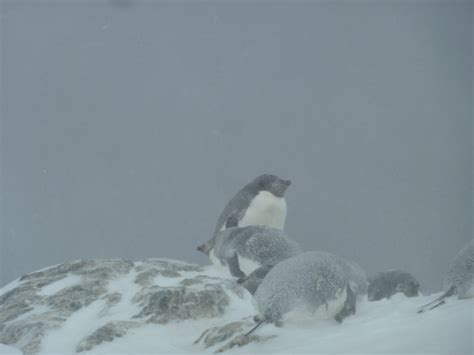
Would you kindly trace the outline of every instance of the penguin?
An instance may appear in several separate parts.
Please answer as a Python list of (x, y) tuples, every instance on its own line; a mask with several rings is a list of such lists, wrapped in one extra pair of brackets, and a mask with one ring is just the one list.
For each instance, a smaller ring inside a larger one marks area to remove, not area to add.
[(294, 241), (288, 238), (281, 230), (275, 228), (264, 226), (253, 225), (244, 227), (233, 227), (220, 231), (216, 235), (213, 254), (221, 265), (228, 265), (230, 273), (235, 277), (242, 278), (252, 273), (253, 271), (262, 267), (269, 268), (288, 258), (301, 253), (300, 246)]
[(390, 270), (386, 272), (380, 272), (369, 278), (368, 297), (368, 301), (376, 301), (384, 298), (388, 299), (396, 293), (401, 292), (407, 297), (414, 297), (419, 295), (419, 290), (420, 284), (412, 275), (407, 272), (399, 270)]
[(291, 181), (282, 179), (277, 176), (269, 174), (264, 174), (259, 176), (239, 190), (233, 198), (226, 205), (219, 217), (211, 240), (197, 247), (198, 250), (208, 255), (214, 247), (215, 239), (217, 233), (225, 229), (233, 227), (242, 227), (252, 225), (269, 226), (283, 231), (285, 223), (287, 210), (286, 201), (284, 197), (287, 188), (291, 185)]
[[(367, 296), (368, 286), (368, 282), (367, 275), (364, 269), (354, 261), (349, 260), (345, 260), (345, 262), (341, 263), (342, 270), (349, 276), (349, 284), (357, 299), (363, 299), (366, 294)], [(253, 296), (257, 289), (265, 277), (274, 265), (263, 265), (246, 276), (238, 279), (237, 282), (249, 291)]]
[(471, 298), (474, 297), (474, 239), (473, 239), (460, 250), (451, 263), (444, 281), (444, 288), (443, 286), (444, 293), (439, 297), (425, 305), (419, 308), (417, 312), (420, 313), (433, 309), (445, 303), (445, 298), (449, 297), (455, 294), (461, 299)]
[(302, 253), (282, 261), (273, 267), (263, 279), (254, 296), (260, 315), (254, 318), (258, 324), (245, 335), (251, 334), (258, 326), (264, 323), (279, 323), (295, 314), (299, 314), (316, 318), (333, 318), (340, 323), (348, 316), (356, 312), (356, 296), (351, 287), (351, 282), (358, 282), (352, 279), (352, 268), (346, 260), (330, 253), (315, 251)]

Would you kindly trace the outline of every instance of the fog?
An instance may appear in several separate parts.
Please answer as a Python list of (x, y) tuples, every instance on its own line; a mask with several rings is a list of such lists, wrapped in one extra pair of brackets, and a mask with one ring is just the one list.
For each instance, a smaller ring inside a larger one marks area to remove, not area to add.
[(261, 173), (274, 173), (293, 182), (287, 193), (287, 233), (307, 250), (326, 250), (357, 261), (370, 273), (396, 268), (407, 270), (417, 277), (424, 292), (439, 291), (450, 260), (473, 235), (472, 229), (473, 9), (472, 1), (277, 1), (211, 1), (187, 2), (123, 0), (93, 1), (1, 1), (1, 286), (33, 270), (79, 258), (123, 258), (138, 260), (154, 257), (169, 257), (203, 264), (209, 261), (194, 248), (210, 237), (222, 208), (240, 187)]

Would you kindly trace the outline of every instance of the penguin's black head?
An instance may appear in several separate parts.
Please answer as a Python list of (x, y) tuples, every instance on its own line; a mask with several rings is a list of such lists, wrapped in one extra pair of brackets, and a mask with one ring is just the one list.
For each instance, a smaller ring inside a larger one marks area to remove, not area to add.
[(404, 293), (406, 297), (415, 297), (419, 295), (419, 288), (420, 286), (418, 282), (413, 278), (408, 278), (404, 280), (402, 280), (399, 284), (398, 283), (396, 288), (398, 292), (400, 292)]
[(291, 180), (284, 180), (274, 175), (270, 174), (263, 174), (254, 179), (254, 181), (250, 184), (258, 191), (267, 191), (280, 198), (284, 196), (286, 190), (291, 184)]

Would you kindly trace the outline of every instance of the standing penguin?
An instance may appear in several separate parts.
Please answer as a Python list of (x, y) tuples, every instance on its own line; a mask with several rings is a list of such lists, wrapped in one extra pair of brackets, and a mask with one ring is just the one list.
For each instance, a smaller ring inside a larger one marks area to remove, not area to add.
[(278, 229), (283, 230), (286, 217), (286, 203), (284, 195), (291, 182), (290, 180), (284, 180), (274, 175), (268, 174), (264, 174), (259, 176), (239, 190), (235, 196), (228, 202), (218, 219), (213, 236), (208, 242), (197, 247), (198, 250), (208, 255), (214, 247), (216, 235), (218, 232), (231, 227), (242, 227), (252, 225), (268, 226)]
[(474, 297), (474, 239), (460, 250), (453, 260), (450, 266), (444, 282), (444, 289), (445, 291), (441, 296), (418, 309), (418, 313), (435, 308), (445, 303), (444, 299), (453, 295), (457, 294), (460, 299)]

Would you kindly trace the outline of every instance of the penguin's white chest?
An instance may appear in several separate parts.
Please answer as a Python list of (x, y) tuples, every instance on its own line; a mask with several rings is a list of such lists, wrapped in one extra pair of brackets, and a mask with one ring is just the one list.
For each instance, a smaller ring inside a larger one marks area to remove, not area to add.
[(280, 198), (267, 191), (260, 191), (259, 194), (254, 197), (238, 224), (239, 227), (242, 227), (252, 225), (262, 225), (272, 227), (283, 231), (286, 217), (286, 202), (284, 198)]

